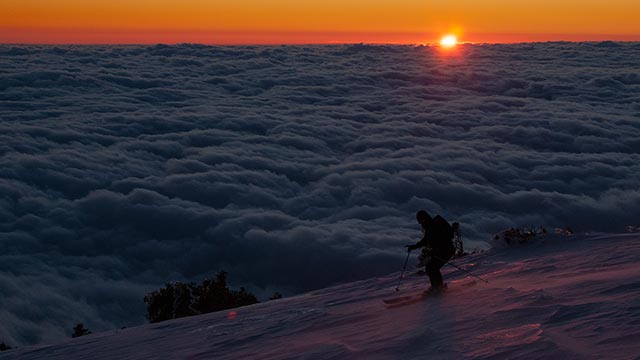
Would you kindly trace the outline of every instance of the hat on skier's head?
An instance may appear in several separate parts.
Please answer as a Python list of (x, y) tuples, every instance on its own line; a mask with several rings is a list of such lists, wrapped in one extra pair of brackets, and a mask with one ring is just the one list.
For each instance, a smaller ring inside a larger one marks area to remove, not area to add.
[(416, 214), (416, 218), (419, 223), (421, 224), (425, 222), (426, 221), (431, 220), (431, 216), (424, 210), (419, 210)]

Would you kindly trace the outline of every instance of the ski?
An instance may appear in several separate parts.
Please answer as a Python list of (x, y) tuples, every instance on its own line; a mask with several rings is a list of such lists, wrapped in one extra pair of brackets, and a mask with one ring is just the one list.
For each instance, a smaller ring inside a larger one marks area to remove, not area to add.
[(408, 305), (423, 301), (427, 296), (425, 295), (420, 294), (401, 301), (390, 303), (385, 303), (385, 307), (390, 308), (394, 308)]
[(421, 291), (394, 298), (386, 299), (382, 300), (386, 307), (390, 308), (407, 305), (418, 302), (430, 296), (438, 295), (446, 292), (450, 291), (449, 284), (455, 287), (453, 288), (461, 287), (465, 288), (477, 284), (476, 280), (463, 279), (458, 280), (454, 280), (449, 283), (445, 283), (445, 287), (444, 290), (433, 292)]
[(411, 300), (417, 298), (422, 298), (424, 295), (424, 291), (420, 291), (422, 292), (402, 296), (394, 298), (388, 299), (383, 299), (384, 304), (394, 304), (402, 302)]
[(395, 298), (382, 300), (384, 303), (388, 305), (400, 304), (404, 304), (408, 302), (410, 303), (416, 301), (421, 300), (430, 295), (439, 294), (447, 289), (447, 284), (444, 284), (444, 289), (438, 291), (432, 292), (428, 291), (423, 291)]

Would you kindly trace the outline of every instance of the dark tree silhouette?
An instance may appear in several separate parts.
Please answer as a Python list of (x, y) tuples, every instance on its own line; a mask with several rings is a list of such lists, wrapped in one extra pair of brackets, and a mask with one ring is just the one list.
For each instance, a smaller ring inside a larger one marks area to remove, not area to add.
[(280, 299), (283, 297), (280, 293), (276, 291), (276, 292), (272, 293), (274, 294), (269, 298), (269, 300), (273, 300)]
[(216, 275), (216, 280), (205, 279), (200, 287), (196, 288), (196, 294), (194, 304), (194, 308), (200, 313), (207, 313), (233, 307), (233, 297), (231, 291), (228, 289), (226, 280), (228, 272), (222, 271)]
[(0, 351), (4, 351), (12, 349), (11, 348), (11, 347), (7, 345), (3, 342), (1, 343), (0, 344)]
[(188, 316), (207, 313), (257, 303), (258, 299), (243, 288), (238, 291), (230, 290), (227, 285), (227, 272), (221, 270), (214, 279), (206, 279), (199, 285), (192, 283), (185, 284), (179, 282), (166, 284), (165, 287), (147, 294), (144, 298), (147, 308), (146, 318), (152, 323)]
[(77, 323), (73, 328), (72, 338), (74, 338), (86, 335), (91, 334), (91, 331), (87, 329), (85, 329), (83, 324), (81, 323)]

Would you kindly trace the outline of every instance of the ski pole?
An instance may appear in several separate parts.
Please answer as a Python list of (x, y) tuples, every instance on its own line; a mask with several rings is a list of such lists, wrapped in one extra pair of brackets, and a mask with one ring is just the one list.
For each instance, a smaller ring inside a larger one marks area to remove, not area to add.
[(400, 282), (404, 274), (408, 261), (411, 251), (410, 249), (407, 254), (406, 260), (405, 260), (400, 277), (399, 277), (397, 285), (395, 289), (397, 291), (399, 291), (399, 288)]
[(444, 262), (458, 269), (463, 271), (476, 278), (477, 278), (486, 283), (490, 283), (488, 281), (476, 275), (475, 275), (469, 271), (456, 265), (442, 259), (436, 256), (431, 256), (434, 257), (434, 258)]

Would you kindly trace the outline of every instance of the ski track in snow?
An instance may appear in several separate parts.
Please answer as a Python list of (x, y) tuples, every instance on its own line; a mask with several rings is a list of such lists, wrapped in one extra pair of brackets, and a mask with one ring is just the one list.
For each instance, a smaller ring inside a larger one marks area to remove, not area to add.
[[(478, 281), (474, 286), (461, 286), (469, 280), (463, 272), (452, 267), (444, 267), (445, 278), (451, 285), (449, 291), (439, 296), (429, 297), (423, 301), (391, 309), (385, 309), (381, 299), (399, 295), (394, 290), (398, 274), (351, 283), (237, 309), (114, 331), (93, 334), (54, 345), (19, 349), (0, 354), (1, 360), (28, 359), (202, 359), (457, 359), (636, 359), (640, 354), (640, 285), (637, 265), (640, 259), (640, 235), (550, 236), (533, 243), (472, 255), (455, 261), (490, 281), (488, 285)], [(426, 276), (408, 276), (402, 281), (400, 294), (414, 293), (426, 287)], [(236, 311), (237, 317), (228, 316), (230, 311)]]

